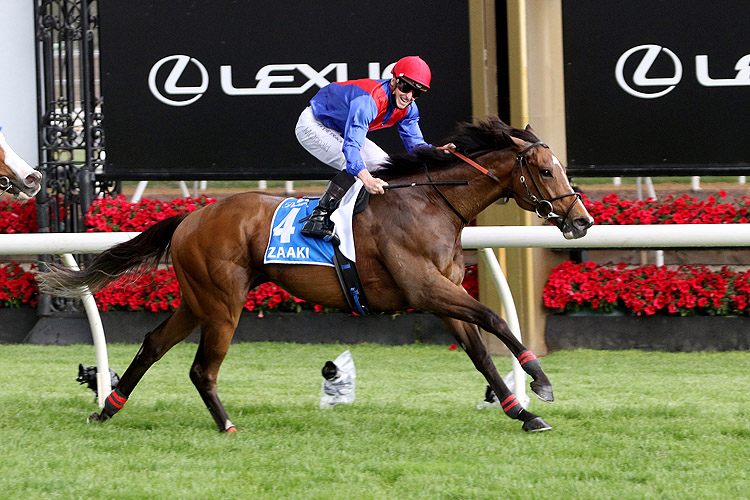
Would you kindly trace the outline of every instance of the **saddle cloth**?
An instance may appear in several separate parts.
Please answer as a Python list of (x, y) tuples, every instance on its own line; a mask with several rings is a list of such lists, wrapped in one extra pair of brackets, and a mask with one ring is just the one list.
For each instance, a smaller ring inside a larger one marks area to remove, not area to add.
[[(332, 242), (317, 238), (304, 237), (300, 232), (303, 224), (298, 221), (310, 215), (318, 203), (318, 199), (298, 198), (286, 198), (275, 210), (271, 226), (269, 241), (264, 258), (264, 264), (304, 264), (321, 265), (334, 267), (333, 259), (334, 251)], [(342, 254), (348, 259), (355, 263), (355, 254), (352, 230), (352, 218), (357, 197), (363, 186), (362, 182), (357, 180), (344, 196), (338, 209), (330, 216), (335, 225), (335, 233), (341, 242), (339, 248)]]

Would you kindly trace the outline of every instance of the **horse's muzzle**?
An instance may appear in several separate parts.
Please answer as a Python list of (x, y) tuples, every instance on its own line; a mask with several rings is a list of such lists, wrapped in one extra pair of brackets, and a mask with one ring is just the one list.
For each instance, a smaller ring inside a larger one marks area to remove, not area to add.
[(588, 213), (586, 216), (582, 216), (566, 219), (560, 228), (565, 239), (576, 239), (581, 238), (587, 234), (587, 229), (594, 225), (594, 220)]
[[(42, 175), (37, 171), (33, 171), (32, 173), (26, 176), (23, 180), (23, 185), (20, 185), (15, 182), (8, 181), (9, 186), (5, 187), (17, 200), (26, 201), (32, 198), (40, 191), (42, 184)], [(2, 179), (8, 179), (6, 177)]]

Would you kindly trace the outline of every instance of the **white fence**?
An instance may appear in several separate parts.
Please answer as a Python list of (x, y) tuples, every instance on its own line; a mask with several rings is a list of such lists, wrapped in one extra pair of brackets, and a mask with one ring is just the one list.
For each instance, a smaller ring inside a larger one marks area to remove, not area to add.
[[(689, 247), (737, 247), (750, 246), (750, 224), (698, 224), (692, 225), (613, 225), (592, 226), (585, 237), (577, 240), (565, 240), (557, 228), (550, 226), (505, 226), (465, 227), (462, 237), (462, 244), (465, 249), (490, 248), (651, 248)], [(116, 244), (131, 239), (140, 233), (137, 232), (107, 233), (4, 234), (0, 234), (0, 255), (31, 254), (99, 253)]]
[[(576, 240), (565, 240), (557, 228), (549, 226), (470, 227), (463, 230), (462, 243), (464, 249), (477, 249), (487, 264), (499, 293), (509, 327), (520, 341), (521, 335), (515, 305), (506, 280), (491, 248), (654, 248), (691, 247), (737, 247), (750, 246), (750, 224), (701, 224), (693, 225), (593, 226), (584, 238)], [(77, 267), (72, 254), (99, 253), (121, 242), (131, 239), (140, 233), (134, 232), (106, 233), (6, 234), (0, 234), (0, 255), (43, 254), (61, 255), (68, 267)], [(98, 401), (101, 408), (111, 389), (105, 338), (100, 317), (92, 296), (88, 294), (83, 303), (90, 323), (97, 356)], [(529, 402), (525, 392), (525, 375), (517, 360), (513, 359), (513, 378), (514, 392), (525, 407)]]
[(604, 225), (591, 227), (585, 237), (577, 240), (565, 240), (558, 229), (552, 226), (474, 227), (466, 228), (463, 233), (462, 242), (464, 248), (530, 248), (534, 247), (547, 248), (651, 248), (655, 249), (691, 247), (741, 247), (750, 246), (750, 224), (698, 224), (676, 225), (661, 224), (657, 225)]

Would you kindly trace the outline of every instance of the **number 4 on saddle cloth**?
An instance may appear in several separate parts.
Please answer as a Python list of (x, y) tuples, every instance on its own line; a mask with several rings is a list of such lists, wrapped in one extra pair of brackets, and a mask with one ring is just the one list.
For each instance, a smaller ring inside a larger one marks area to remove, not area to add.
[(300, 222), (311, 214), (318, 203), (318, 198), (286, 198), (276, 209), (274, 213), (268, 245), (264, 258), (264, 264), (301, 264), (331, 266), (335, 268), (348, 304), (353, 311), (361, 315), (370, 314), (370, 310), (357, 271), (352, 229), (352, 217), (365, 209), (369, 200), (369, 195), (358, 179), (341, 200), (339, 208), (331, 214), (335, 237), (331, 241), (303, 236), (300, 232), (304, 222)]

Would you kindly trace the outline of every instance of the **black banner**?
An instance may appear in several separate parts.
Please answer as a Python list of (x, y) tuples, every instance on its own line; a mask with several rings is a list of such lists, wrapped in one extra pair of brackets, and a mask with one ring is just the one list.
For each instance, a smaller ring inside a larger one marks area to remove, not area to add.
[(634, 0), (626, 2), (604, 2), (592, 0), (563, 0), (563, 23), (568, 162), (571, 175), (591, 176), (684, 175), (750, 175), (750, 142), (746, 138), (750, 112), (750, 31), (746, 26), (750, 13), (750, 4), (745, 0), (727, 0), (711, 4), (676, 0)]
[[(133, 0), (126, 2), (100, 2), (102, 88), (107, 157), (104, 177), (120, 179), (327, 179), (336, 172), (317, 161), (299, 145), (294, 134), (295, 123), (311, 97), (328, 82), (370, 77), (389, 78), (388, 66), (405, 55), (419, 55), (432, 67), (432, 89), (418, 100), (424, 139), (436, 145), (454, 129), (455, 123), (472, 119), (468, 1), (439, 0), (429, 3), (407, 0), (392, 5), (375, 2), (277, 0), (272, 3), (219, 0), (209, 2)], [(388, 152), (397, 153), (405, 151), (395, 128), (372, 132), (367, 136)]]

